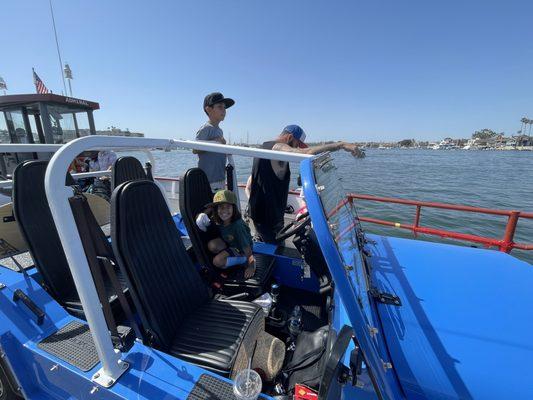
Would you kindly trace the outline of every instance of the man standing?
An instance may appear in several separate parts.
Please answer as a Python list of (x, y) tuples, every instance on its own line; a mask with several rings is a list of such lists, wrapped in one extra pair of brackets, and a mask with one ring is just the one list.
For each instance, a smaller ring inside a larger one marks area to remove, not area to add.
[[(268, 243), (276, 243), (275, 237), (284, 226), (284, 216), (287, 200), (290, 178), (290, 168), (287, 162), (263, 159), (254, 159), (251, 178), (247, 181), (247, 189), (250, 193), (249, 206), (250, 216), (254, 223), (255, 228), (262, 241)], [(346, 150), (356, 157), (364, 157), (364, 153), (356, 145), (345, 142), (338, 142), (310, 147), (304, 143), (306, 135), (302, 128), (297, 125), (287, 125), (275, 140), (263, 143), (263, 149), (309, 154), (313, 155), (329, 151)]]
[[(208, 117), (208, 121), (199, 129), (196, 135), (196, 140), (227, 144), (223, 136), (223, 132), (219, 125), (225, 118), (226, 113), (226, 109), (234, 105), (235, 101), (229, 98), (224, 98), (223, 93), (216, 92), (206, 95), (204, 101), (203, 108)], [(225, 176), (226, 156), (225, 154), (200, 151), (193, 151), (199, 158), (198, 167), (203, 170), (206, 174), (213, 191), (217, 191), (225, 188)]]
[(101, 151), (93, 152), (89, 160), (89, 171), (103, 171), (110, 170), (117, 158), (116, 152), (109, 150), (103, 150)]

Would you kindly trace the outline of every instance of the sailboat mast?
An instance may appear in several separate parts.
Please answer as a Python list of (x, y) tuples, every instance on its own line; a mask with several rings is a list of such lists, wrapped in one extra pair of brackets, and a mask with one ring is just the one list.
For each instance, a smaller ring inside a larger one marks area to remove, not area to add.
[(64, 89), (64, 94), (67, 95), (67, 92), (66, 85), (63, 73), (63, 66), (58, 40), (57, 32), (56, 28), (55, 21), (52, 4), (52, 0), (49, 0), (50, 9), (51, 13), (53, 27), (55, 38), (58, 57), (60, 65), (60, 69), (61, 77)]

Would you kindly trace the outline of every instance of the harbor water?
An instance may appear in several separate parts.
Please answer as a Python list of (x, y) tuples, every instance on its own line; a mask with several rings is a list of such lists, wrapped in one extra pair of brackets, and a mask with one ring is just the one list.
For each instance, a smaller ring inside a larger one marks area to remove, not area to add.
[[(345, 152), (333, 153), (346, 192), (379, 196), (510, 210), (533, 212), (533, 152), (505, 151), (483, 151), (395, 149), (380, 150), (369, 149), (365, 159), (356, 159)], [(423, 208), (420, 225), (500, 239), (504, 234), (507, 217), (427, 208)], [(401, 223), (413, 224), (416, 207), (357, 200), (356, 205), (360, 216), (371, 217)], [(196, 165), (197, 157), (188, 151), (182, 150), (176, 152), (154, 152), (156, 163), (155, 176), (178, 177), (188, 168)], [(522, 243), (533, 243), (533, 220), (521, 219), (518, 224), (514, 241)], [(405, 230), (364, 223), (363, 228), (369, 232), (411, 238), (413, 233)], [(235, 157), (239, 182), (245, 182), (251, 170), (251, 158)], [(533, 251), (513, 250), (512, 255), (533, 264)], [(419, 239), (461, 244), (457, 241), (446, 240), (426, 235), (419, 235)], [(298, 165), (291, 165), (292, 175), (291, 187), (296, 187)]]

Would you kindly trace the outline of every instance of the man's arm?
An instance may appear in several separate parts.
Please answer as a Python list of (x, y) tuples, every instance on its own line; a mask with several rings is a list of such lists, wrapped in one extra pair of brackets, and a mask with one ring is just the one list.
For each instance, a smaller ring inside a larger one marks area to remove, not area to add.
[(284, 143), (276, 143), (272, 149), (274, 150), (314, 155), (329, 151), (332, 152), (340, 150), (344, 150), (351, 153), (354, 157), (363, 158), (365, 155), (363, 151), (358, 148), (355, 144), (344, 142), (337, 142), (305, 148), (294, 148)]
[(248, 178), (245, 189), (245, 194), (246, 194), (248, 198), (250, 198), (251, 192), (252, 181), (252, 177), (251, 174)]

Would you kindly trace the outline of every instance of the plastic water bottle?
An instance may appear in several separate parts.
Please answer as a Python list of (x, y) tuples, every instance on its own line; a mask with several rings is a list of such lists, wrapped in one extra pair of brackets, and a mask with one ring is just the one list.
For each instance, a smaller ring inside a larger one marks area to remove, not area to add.
[(302, 311), (300, 306), (296, 305), (293, 310), (289, 319), (288, 326), (289, 332), (291, 336), (293, 339), (297, 337), (302, 331), (303, 326), (302, 325)]

